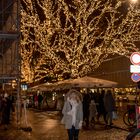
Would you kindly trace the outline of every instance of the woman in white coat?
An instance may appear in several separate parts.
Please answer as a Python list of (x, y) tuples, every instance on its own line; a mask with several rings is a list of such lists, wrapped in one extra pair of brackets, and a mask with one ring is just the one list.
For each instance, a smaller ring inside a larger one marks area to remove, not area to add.
[(83, 110), (82, 101), (82, 97), (80, 93), (80, 92), (77, 91), (73, 89), (72, 89), (67, 93), (66, 98), (62, 112), (63, 116), (62, 120), (64, 125), (65, 125), (66, 130), (67, 129), (69, 140), (78, 140), (79, 132), (80, 128), (81, 130), (83, 119)]

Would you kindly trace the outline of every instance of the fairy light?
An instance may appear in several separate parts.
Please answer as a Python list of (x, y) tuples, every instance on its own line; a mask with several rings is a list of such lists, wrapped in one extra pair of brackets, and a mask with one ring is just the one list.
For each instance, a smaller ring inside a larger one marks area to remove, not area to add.
[(140, 9), (136, 8), (130, 4), (125, 13), (123, 11), (118, 11), (118, 9), (123, 9), (123, 4), (128, 1), (117, 0), (116, 3), (112, 0), (108, 0), (104, 4), (102, 0), (89, 0), (88, 2), (85, 0), (74, 0), (67, 3), (63, 0), (59, 0), (55, 1), (51, 0), (47, 0), (41, 1), (37, 0), (33, 2), (30, 0), (21, 0), (22, 7), (21, 14), (21, 29), (22, 35), (21, 46), (22, 68), (22, 72), (24, 80), (30, 82), (37, 81), (47, 76), (59, 79), (57, 80), (62, 80), (65, 74), (69, 74), (71, 78), (75, 78), (84, 76), (95, 69), (111, 54), (115, 54), (129, 56), (131, 52), (138, 51), (140, 50), (135, 46), (135, 42), (140, 40)]
[(139, 2), (137, 1), (139, 0), (130, 0), (130, 2), (135, 3)]

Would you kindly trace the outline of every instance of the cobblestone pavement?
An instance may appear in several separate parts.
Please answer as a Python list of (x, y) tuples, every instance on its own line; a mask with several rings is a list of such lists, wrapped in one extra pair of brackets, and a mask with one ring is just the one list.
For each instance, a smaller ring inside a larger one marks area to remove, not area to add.
[[(29, 125), (32, 129), (32, 131), (31, 132), (27, 131), (23, 131), (22, 129), (17, 129), (17, 126), (12, 122), (8, 129), (9, 130), (4, 130), (2, 126), (0, 126), (0, 140), (67, 140), (67, 133), (64, 127), (60, 122), (60, 118), (61, 118), (58, 112), (46, 112), (34, 110), (30, 110), (29, 112), (28, 110), (28, 127)], [(87, 130), (82, 129), (80, 132), (79, 136), (79, 140), (125, 140), (127, 135), (131, 132), (123, 130), (121, 129), (126, 129), (126, 126), (123, 124), (122, 119), (120, 116), (118, 119), (113, 122), (115, 127), (113, 128), (105, 129), (105, 127), (103, 124), (103, 123), (95, 125), (95, 128)], [(22, 120), (21, 126), (24, 126), (25, 122), (25, 118), (23, 118)], [(140, 137), (136, 136), (135, 140), (140, 140)]]

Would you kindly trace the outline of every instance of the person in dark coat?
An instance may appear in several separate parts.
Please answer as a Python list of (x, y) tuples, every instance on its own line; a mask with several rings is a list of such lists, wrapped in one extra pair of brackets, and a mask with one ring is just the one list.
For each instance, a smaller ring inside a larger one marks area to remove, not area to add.
[(102, 90), (99, 96), (98, 103), (98, 111), (97, 120), (100, 121), (100, 117), (103, 116), (104, 122), (107, 123), (106, 116), (107, 113), (105, 109), (104, 102), (105, 90)]
[(43, 101), (43, 97), (40, 93), (38, 96), (38, 108), (41, 109), (42, 101)]
[(112, 94), (111, 90), (108, 90), (106, 94), (105, 93), (104, 101), (105, 109), (107, 113), (106, 119), (107, 121), (106, 120), (106, 125), (110, 125), (110, 127), (113, 123), (112, 122), (113, 111), (115, 111), (115, 101)]
[(83, 97), (83, 119), (85, 123), (87, 129), (89, 126), (89, 112), (90, 114), (89, 110), (90, 100), (91, 100), (90, 98), (90, 94), (89, 93), (85, 93)]
[(4, 126), (6, 130), (8, 126), (8, 125), (10, 122), (10, 115), (11, 103), (9, 98), (7, 94), (5, 94), (3, 99), (2, 102), (2, 123)]

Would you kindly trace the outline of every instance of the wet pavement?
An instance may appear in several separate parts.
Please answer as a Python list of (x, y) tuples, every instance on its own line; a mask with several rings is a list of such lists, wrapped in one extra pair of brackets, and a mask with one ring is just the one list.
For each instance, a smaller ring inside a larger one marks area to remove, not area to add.
[[(27, 120), (28, 127), (32, 127), (32, 131), (25, 131), (22, 129), (17, 127), (17, 126), (14, 120), (11, 123), (8, 128), (8, 130), (4, 130), (2, 126), (0, 126), (0, 140), (67, 140), (67, 132), (64, 127), (61, 123), (60, 121), (61, 119), (60, 115), (58, 111), (42, 111), (31, 109), (30, 108), (27, 112)], [(80, 132), (79, 136), (79, 140), (125, 140), (127, 136), (127, 135), (131, 132), (127, 131), (127, 127), (125, 125), (122, 120), (122, 117), (117, 118), (119, 119), (113, 121), (114, 124), (112, 128), (105, 128), (105, 127), (102, 121), (100, 122), (102, 123), (96, 123), (95, 127), (87, 130), (83, 129)], [(26, 124), (25, 117), (22, 118), (21, 126), (24, 127)], [(134, 139), (136, 140), (140, 140), (140, 137), (138, 136)]]

